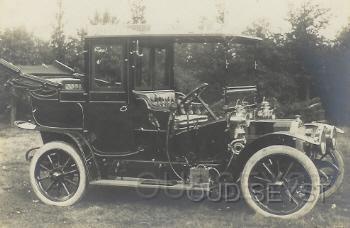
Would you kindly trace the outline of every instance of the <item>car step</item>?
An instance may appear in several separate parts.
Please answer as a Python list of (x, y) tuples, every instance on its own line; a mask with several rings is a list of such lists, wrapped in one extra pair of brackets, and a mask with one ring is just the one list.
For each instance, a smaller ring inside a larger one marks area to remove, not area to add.
[(173, 181), (159, 180), (145, 179), (147, 180), (144, 180), (140, 183), (143, 185), (158, 185), (173, 186), (179, 183), (177, 181)]
[(104, 179), (92, 181), (90, 183), (91, 185), (110, 186), (128, 187), (141, 188), (156, 188), (163, 189), (184, 190), (210, 191), (209, 190), (209, 184), (205, 183), (203, 184), (193, 185), (185, 183), (178, 181), (167, 181), (157, 180), (138, 178), (124, 178), (122, 179), (118, 179), (110, 180)]

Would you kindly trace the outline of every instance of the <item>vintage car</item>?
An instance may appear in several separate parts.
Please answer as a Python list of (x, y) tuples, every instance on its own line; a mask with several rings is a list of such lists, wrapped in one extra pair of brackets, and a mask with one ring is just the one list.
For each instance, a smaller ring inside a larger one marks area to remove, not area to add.
[[(180, 76), (174, 70), (174, 46), (179, 43), (220, 43), (233, 42), (250, 45), (259, 42), (258, 38), (225, 34), (119, 34), (102, 33), (86, 37), (85, 74), (72, 72), (71, 76), (52, 80), (21, 73), (9, 82), (15, 89), (25, 89), (31, 97), (32, 121), (16, 121), (17, 127), (39, 131), (44, 144), (37, 150), (31, 149), (25, 155), (30, 162), (30, 180), (34, 192), (41, 201), (49, 205), (69, 206), (81, 199), (89, 185), (102, 185), (165, 189), (194, 192), (212, 192), (220, 186), (239, 184), (241, 194), (251, 208), (262, 215), (283, 218), (296, 218), (309, 212), (317, 202), (321, 192), (331, 194), (339, 187), (343, 173), (342, 157), (335, 149), (335, 135), (339, 130), (333, 126), (316, 123), (305, 125), (298, 119), (274, 119), (268, 104), (264, 102), (249, 104), (243, 101), (231, 106), (232, 102), (227, 101), (229, 93), (256, 91), (255, 86), (227, 87), (223, 88), (225, 104), (222, 108), (224, 115), (216, 114), (201, 96), (209, 85), (205, 82), (186, 94), (176, 91), (175, 79)], [(330, 174), (322, 169), (331, 168)], [(325, 159), (330, 154), (330, 161)]]
[(231, 140), (230, 147), (233, 153), (239, 154), (244, 149), (259, 138), (270, 141), (274, 141), (274, 138), (290, 136), (296, 137), (305, 142), (305, 145), (299, 145), (299, 150), (304, 151), (317, 167), (320, 176), (322, 197), (329, 197), (339, 188), (343, 180), (344, 174), (344, 163), (342, 153), (336, 149), (337, 134), (342, 134), (345, 132), (334, 126), (320, 122), (303, 123), (299, 114), (293, 119), (277, 119), (273, 109), (270, 104), (265, 98), (258, 104), (256, 101), (256, 94), (257, 90), (256, 86), (239, 86), (237, 87), (224, 87), (224, 109), (227, 115), (226, 119), (230, 122)]

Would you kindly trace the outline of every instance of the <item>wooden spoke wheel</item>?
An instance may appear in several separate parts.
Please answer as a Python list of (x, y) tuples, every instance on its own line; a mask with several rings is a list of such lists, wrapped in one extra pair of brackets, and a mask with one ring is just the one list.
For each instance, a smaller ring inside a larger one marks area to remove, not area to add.
[(85, 166), (78, 152), (73, 147), (66, 143), (62, 142), (50, 142), (41, 147), (34, 155), (30, 167), (30, 179), (34, 192), (41, 201), (49, 205), (64, 206), (68, 206), (73, 204), (80, 200), (85, 191), (87, 182)]
[(286, 146), (269, 146), (255, 153), (248, 161), (242, 173), (241, 186), (243, 196), (250, 207), (259, 213), (267, 217), (290, 218), (296, 218), (304, 215), (312, 209), (318, 200), (320, 192), (320, 180), (318, 172), (314, 164), (311, 159), (301, 152), (293, 148)]
[(314, 163), (319, 172), (321, 185), (321, 196), (326, 198), (330, 196), (339, 189), (343, 181), (345, 168), (344, 167), (344, 162), (343, 157), (340, 151), (336, 150), (332, 150), (321, 156), (321, 154), (313, 160)]

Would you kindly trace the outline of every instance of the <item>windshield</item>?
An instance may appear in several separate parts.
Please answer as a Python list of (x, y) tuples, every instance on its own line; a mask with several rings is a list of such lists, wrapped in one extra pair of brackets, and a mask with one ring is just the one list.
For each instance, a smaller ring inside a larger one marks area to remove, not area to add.
[[(171, 40), (141, 39), (134, 42), (135, 49), (136, 63), (134, 82), (135, 90), (161, 90), (174, 89), (180, 92), (187, 93), (201, 84), (205, 82), (210, 85), (202, 97), (211, 103), (222, 99), (222, 90), (224, 86), (251, 85), (255, 85), (254, 76), (255, 73), (254, 68), (254, 47), (251, 45), (244, 45), (233, 42), (212, 42), (197, 42), (197, 40), (175, 41)], [(174, 78), (175, 85), (172, 85), (171, 79)]]
[(186, 93), (200, 84), (206, 81), (210, 85), (203, 97), (211, 103), (222, 98), (222, 91), (223, 87), (233, 85), (249, 85), (254, 84), (254, 60), (253, 51), (250, 53), (242, 50), (250, 48), (236, 43), (211, 42), (206, 43), (175, 43), (175, 54), (174, 71), (176, 86), (177, 89)]

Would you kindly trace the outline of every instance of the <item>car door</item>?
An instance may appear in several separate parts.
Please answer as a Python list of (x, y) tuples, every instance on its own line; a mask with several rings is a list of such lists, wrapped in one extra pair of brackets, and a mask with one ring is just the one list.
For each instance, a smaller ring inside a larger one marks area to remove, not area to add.
[(130, 111), (128, 107), (128, 99), (127, 80), (128, 68), (127, 63), (128, 55), (126, 41), (120, 40), (117, 42), (104, 43), (91, 42), (89, 49), (89, 76), (90, 78), (88, 98), (89, 102), (88, 109), (88, 126), (91, 139), (92, 145), (97, 153), (106, 154), (126, 154), (134, 151), (134, 144), (133, 128), (130, 116)]

